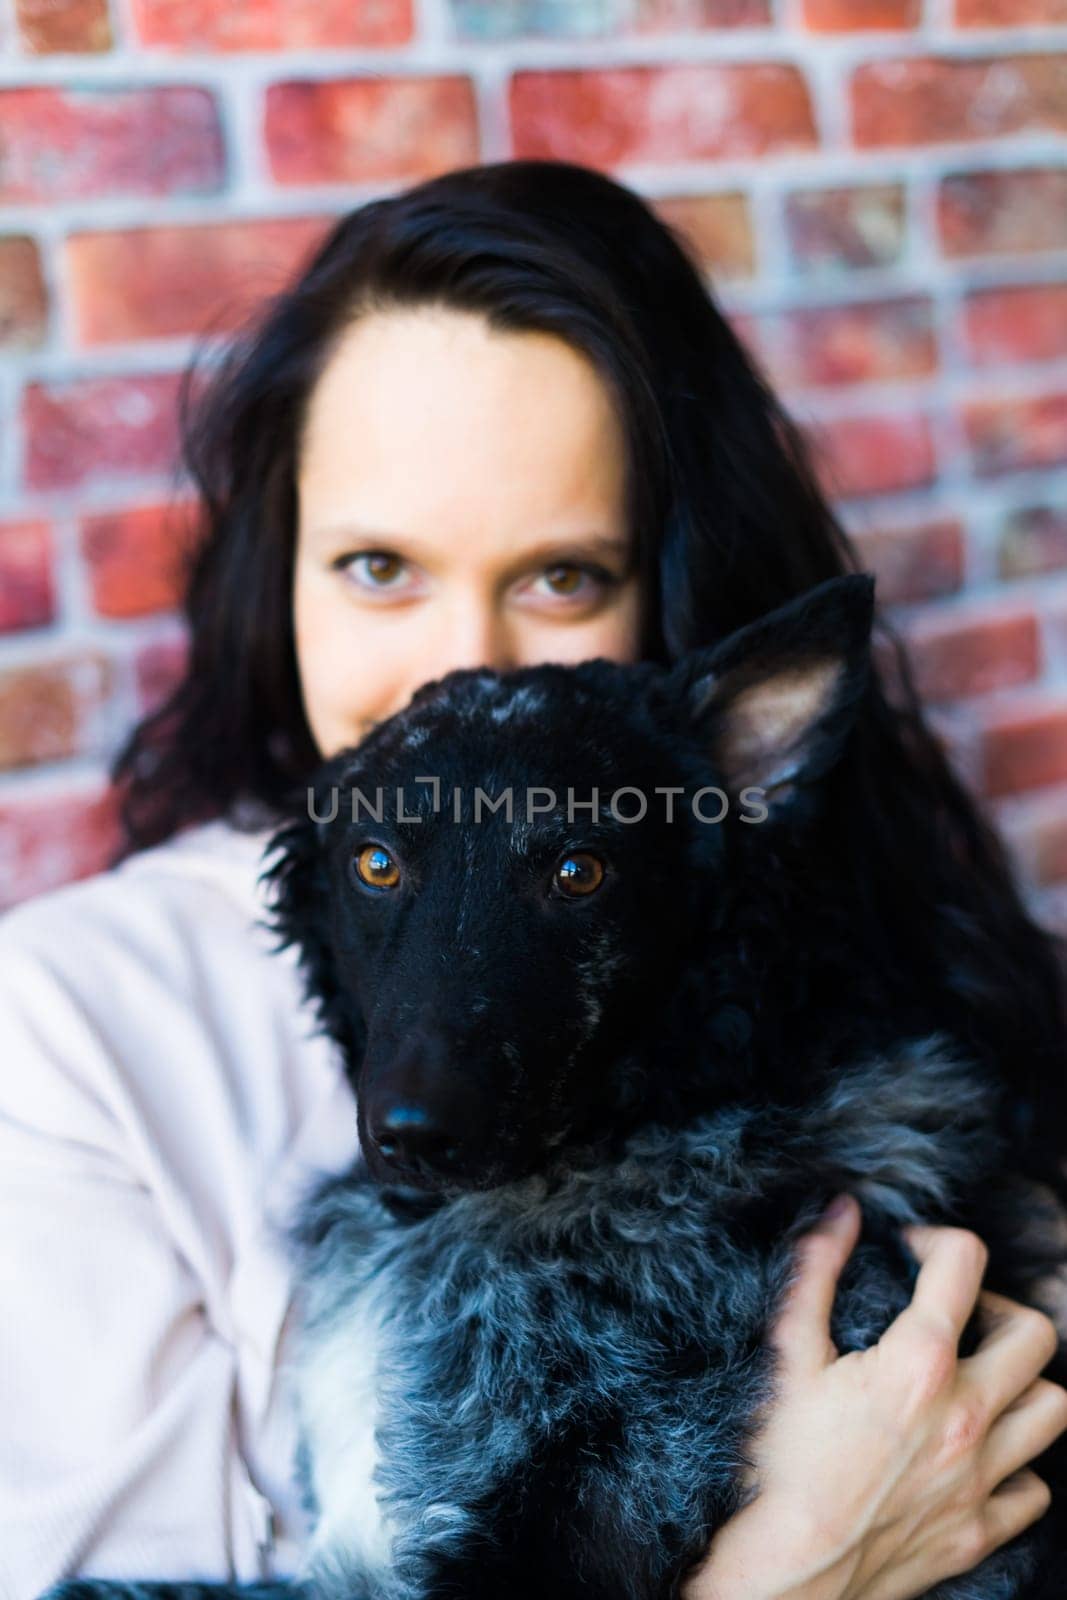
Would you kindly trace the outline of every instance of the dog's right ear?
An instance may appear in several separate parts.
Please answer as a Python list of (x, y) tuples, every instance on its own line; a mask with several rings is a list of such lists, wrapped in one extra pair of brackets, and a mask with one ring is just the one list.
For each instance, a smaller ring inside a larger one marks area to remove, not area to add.
[(791, 602), (745, 626), (716, 645), (687, 655), (672, 668), (666, 681), (669, 693), (682, 699), (691, 725), (705, 741), (728, 790), (735, 795), (748, 788), (761, 790), (770, 816), (787, 810), (800, 788), (819, 780), (839, 758), (855, 719), (867, 684), (875, 582), (868, 574), (855, 574), (828, 580)]

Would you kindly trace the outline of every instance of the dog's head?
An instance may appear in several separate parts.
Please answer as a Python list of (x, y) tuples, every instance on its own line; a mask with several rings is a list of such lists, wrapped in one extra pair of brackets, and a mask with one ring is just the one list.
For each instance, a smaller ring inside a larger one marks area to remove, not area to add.
[(355, 1091), (361, 1148), (380, 1181), (425, 1188), (489, 1187), (539, 1169), (561, 1145), (634, 1111), (636, 1044), (655, 1053), (656, 1023), (691, 958), (724, 942), (732, 839), (801, 826), (851, 730), (867, 679), (873, 580), (852, 575), (833, 581), (670, 668), (597, 659), (572, 667), (546, 665), (502, 674), (462, 669), (420, 689), (405, 709), (323, 765), (293, 818), (272, 838), (275, 929), (297, 947), (310, 998), (343, 1051)]

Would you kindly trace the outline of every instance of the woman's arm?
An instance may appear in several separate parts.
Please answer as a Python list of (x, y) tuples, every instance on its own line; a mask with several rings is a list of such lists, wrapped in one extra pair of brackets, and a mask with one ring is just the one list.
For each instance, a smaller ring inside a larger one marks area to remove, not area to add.
[[(110, 1100), (118, 1069), (99, 1033), (46, 955), (17, 936), (18, 916), (0, 926), (0, 1580), (4, 1600), (30, 1600), (58, 1580), (75, 1575), (260, 1577), (263, 1571), (257, 1544), (263, 1508), (241, 1462), (233, 1421), (235, 1352), (211, 1325), (198, 1279), (173, 1242), (153, 1193), (130, 1164), (124, 1130)], [(117, 985), (108, 1003), (132, 1007), (134, 996)]]
[[(683, 1590), (685, 1600), (913, 1600), (947, 1577), (966, 1571), (1039, 1518), (1049, 1506), (1049, 1489), (1026, 1465), (1067, 1428), (1067, 1390), (1038, 1377), (1056, 1349), (1056, 1329), (1045, 1315), (980, 1290), (987, 1252), (975, 1235), (949, 1227), (907, 1229), (908, 1242), (922, 1264), (911, 1303), (872, 1349), (839, 1356), (829, 1337), (830, 1315), (837, 1279), (859, 1235), (860, 1213), (855, 1200), (845, 1197), (802, 1242), (799, 1272), (773, 1333), (779, 1359), (780, 1393), (752, 1446), (758, 1496), (714, 1538), (705, 1561)], [(993, 1324), (972, 1357), (959, 1359), (957, 1341), (977, 1301)]]

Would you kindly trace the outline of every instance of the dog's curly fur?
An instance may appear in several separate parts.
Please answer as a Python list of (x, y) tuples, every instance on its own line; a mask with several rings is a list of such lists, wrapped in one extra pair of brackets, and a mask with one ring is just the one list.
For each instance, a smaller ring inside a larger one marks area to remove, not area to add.
[[(376, 1398), (379, 1498), (392, 1540), (388, 1564), (379, 1564), (334, 1520), (321, 1529), (313, 1571), (325, 1593), (416, 1600), (426, 1595), (668, 1595), (713, 1528), (735, 1510), (747, 1436), (771, 1378), (762, 1333), (788, 1279), (791, 1230), (812, 1218), (805, 1196), (848, 1187), (863, 1201), (868, 1231), (840, 1287), (831, 1331), (842, 1351), (868, 1347), (909, 1299), (909, 1274), (893, 1226), (950, 1211), (978, 1174), (994, 1181), (998, 1142), (968, 1068), (935, 1036), (855, 1066), (795, 1117), (755, 1106), (731, 1107), (683, 1128), (650, 1127), (633, 1136), (616, 1162), (594, 1151), (512, 1184), (460, 1196), (419, 1220), (398, 1223), (374, 1183), (349, 1176), (328, 1185), (306, 1214), (307, 1367), (329, 1377), (308, 1380), (309, 1420), (328, 1456), (346, 1391), (346, 1365), (363, 1370), (369, 1305), (378, 1307)], [(943, 1587), (944, 1600), (990, 1600), (1021, 1594), (1037, 1559), (1033, 1541), (997, 1555), (978, 1576)], [(332, 1472), (319, 1475), (328, 1496), (337, 1484)]]
[[(559, 909), (533, 894), (551, 854), (593, 846), (557, 813), (516, 831), (436, 820), (421, 792), (421, 822), (402, 830), (393, 811), (375, 834), (408, 863), (408, 886), (393, 903), (354, 891), (347, 867), (367, 828), (309, 807), (276, 834), (274, 927), (298, 946), (310, 998), (344, 1053), (355, 1091), (364, 1156), (312, 1191), (294, 1229), (301, 1298), (302, 1477), (317, 1527), (297, 1586), (61, 1585), (62, 1600), (260, 1600), (298, 1588), (317, 1600), (474, 1600), (554, 1594), (604, 1600), (674, 1600), (716, 1528), (743, 1503), (742, 1467), (775, 1381), (767, 1330), (790, 1279), (793, 1242), (835, 1192), (848, 1189), (862, 1201), (864, 1232), (840, 1282), (830, 1331), (839, 1350), (868, 1348), (909, 1301), (916, 1269), (898, 1230), (919, 1219), (974, 1227), (990, 1244), (989, 1285), (1023, 1299), (1060, 1259), (1052, 1203), (1015, 1161), (1002, 1079), (969, 1056), (937, 1016), (913, 1014), (892, 973), (870, 971), (858, 936), (824, 888), (832, 842), (819, 836), (819, 785), (839, 754), (862, 700), (872, 600), (868, 580), (839, 579), (671, 671), (599, 662), (506, 674), (459, 672), (423, 689), (405, 711), (322, 769), (314, 795), (434, 772), (489, 789), (502, 774), (596, 783), (633, 757), (624, 782), (675, 784), (686, 799), (704, 784), (762, 782), (770, 813), (765, 824), (616, 823), (596, 839), (615, 873), (602, 904)], [(437, 1047), (442, 1015), (454, 1028), (448, 1072), (479, 1084), (479, 1100), (448, 1099), (462, 1156), (453, 1172), (393, 1171), (376, 1146), (369, 1103), (392, 1087), (403, 1046)], [(1064, 1450), (1056, 1446), (1038, 1465), (1055, 1490), (1053, 1511), (974, 1570), (930, 1590), (931, 1600), (1051, 1600), (1067, 1587)]]

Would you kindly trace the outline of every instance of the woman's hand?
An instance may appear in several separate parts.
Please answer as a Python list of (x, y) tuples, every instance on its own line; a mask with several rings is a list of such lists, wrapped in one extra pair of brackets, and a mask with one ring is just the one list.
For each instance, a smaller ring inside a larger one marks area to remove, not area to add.
[[(904, 1234), (921, 1265), (911, 1302), (872, 1349), (839, 1356), (829, 1336), (830, 1313), (838, 1277), (859, 1235), (860, 1213), (856, 1200), (843, 1195), (801, 1242), (798, 1274), (774, 1330), (780, 1389), (751, 1447), (758, 1496), (718, 1532), (703, 1563), (681, 1590), (686, 1600), (911, 1600), (947, 1577), (967, 1571), (1045, 1513), (1051, 1496), (1044, 1482), (1025, 1466), (1067, 1428), (1067, 1390), (1038, 1377), (1057, 1346), (1056, 1328), (1045, 1315), (980, 1289), (988, 1253), (977, 1236), (959, 1229), (914, 1227)], [(972, 1357), (958, 1357), (958, 1339), (977, 1301), (983, 1308), (986, 1333)]]

